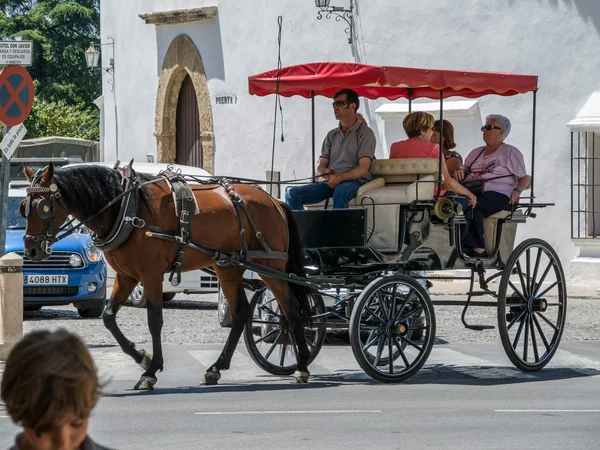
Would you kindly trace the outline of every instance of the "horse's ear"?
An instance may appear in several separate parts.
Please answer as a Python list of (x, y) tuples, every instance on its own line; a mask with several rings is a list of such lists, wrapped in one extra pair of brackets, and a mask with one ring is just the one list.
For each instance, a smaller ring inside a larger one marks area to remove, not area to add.
[(26, 176), (28, 181), (32, 181), (31, 180), (34, 175), (36, 173), (25, 164), (23, 164), (23, 169), (24, 173)]
[(49, 186), (54, 174), (54, 166), (52, 162), (50, 162), (48, 166), (43, 173), (41, 181), (41, 185), (45, 186)]

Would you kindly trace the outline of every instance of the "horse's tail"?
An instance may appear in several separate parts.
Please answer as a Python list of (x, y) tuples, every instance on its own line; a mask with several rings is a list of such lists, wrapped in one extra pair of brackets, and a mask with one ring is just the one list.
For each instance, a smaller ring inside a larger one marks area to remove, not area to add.
[[(287, 220), (289, 241), (288, 250), (288, 259), (285, 272), (296, 275), (304, 279), (306, 275), (303, 264), (303, 258), (301, 241), (297, 223), (294, 217), (292, 209), (286, 203), (280, 202), (280, 204), (284, 210)], [(293, 282), (289, 282), (290, 289), (299, 302), (300, 306), (301, 317), (306, 320), (310, 317), (310, 298), (311, 290), (307, 287)]]

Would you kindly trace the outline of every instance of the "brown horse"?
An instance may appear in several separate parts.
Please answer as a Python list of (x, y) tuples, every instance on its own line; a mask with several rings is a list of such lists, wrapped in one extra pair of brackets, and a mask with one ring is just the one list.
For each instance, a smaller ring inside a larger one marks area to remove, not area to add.
[[(163, 325), (162, 290), (163, 275), (171, 270), (179, 250), (177, 243), (148, 237), (146, 228), (135, 228), (127, 240), (116, 249), (105, 252), (105, 257), (116, 273), (114, 288), (103, 313), (104, 322), (123, 350), (146, 370), (134, 389), (152, 389), (156, 381), (156, 372), (163, 369), (161, 330)], [(52, 164), (36, 173), (26, 167), (25, 171), (30, 182), (26, 199), (21, 206), (21, 213), (26, 217), (25, 254), (35, 262), (49, 258), (51, 243), (55, 242), (61, 224), (71, 215), (91, 229), (100, 238), (107, 236), (119, 216), (119, 200), (102, 212), (103, 208), (124, 193), (123, 176), (119, 171), (98, 165), (76, 165), (55, 170)], [(303, 276), (300, 244), (296, 222), (288, 206), (271, 197), (258, 187), (240, 184), (233, 187), (270, 249), (288, 255), (288, 260), (265, 258), (254, 261), (276, 270)], [(190, 219), (191, 239), (217, 250), (233, 254), (243, 248), (239, 218), (229, 193), (220, 185), (191, 185), (200, 212)], [(243, 285), (243, 268), (234, 265), (222, 266), (206, 253), (188, 247), (182, 261), (181, 271), (213, 267), (230, 308), (232, 327), (221, 355), (204, 375), (201, 384), (216, 384), (220, 378), (220, 371), (227, 369), (250, 312)], [(310, 354), (304, 336), (303, 320), (309, 308), (308, 289), (297, 284), (261, 275), (264, 282), (274, 295), (290, 327), (297, 349), (297, 369), (294, 375), (295, 382), (307, 382), (309, 375), (307, 366)], [(152, 225), (176, 234), (180, 226), (170, 185), (164, 178), (138, 174), (139, 192), (138, 222)], [(138, 349), (123, 334), (117, 325), (116, 316), (138, 282), (142, 282), (147, 298), (147, 317), (154, 355)], [(248, 233), (247, 242), (249, 251), (263, 249), (254, 233)], [(251, 230), (247, 216), (242, 215), (245, 230)]]

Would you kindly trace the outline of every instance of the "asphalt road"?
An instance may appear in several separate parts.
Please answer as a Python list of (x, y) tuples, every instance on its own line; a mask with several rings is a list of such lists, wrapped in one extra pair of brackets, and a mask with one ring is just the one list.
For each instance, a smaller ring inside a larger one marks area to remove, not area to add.
[[(287, 377), (277, 377), (262, 372), (248, 356), (242, 342), (233, 358), (231, 370), (224, 372), (219, 386), (207, 387), (198, 384), (203, 374), (219, 353), (229, 330), (218, 327), (214, 297), (204, 296), (193, 299), (180, 297), (165, 308), (164, 342), (165, 367), (153, 392), (138, 392), (131, 390), (142, 372), (116, 345), (100, 320), (81, 320), (70, 307), (44, 309), (40, 314), (27, 314), (24, 330), (64, 327), (80, 334), (89, 345), (106, 385), (104, 395), (93, 414), (90, 433), (98, 442), (116, 449), (172, 449), (227, 448), (287, 449), (301, 446), (315, 449), (338, 448), (478, 448), (584, 449), (597, 448), (600, 437), (600, 360), (598, 299), (570, 299), (566, 328), (559, 350), (549, 365), (540, 372), (524, 374), (513, 367), (503, 351), (495, 330), (476, 333), (460, 326), (460, 309), (456, 307), (436, 307), (439, 339), (425, 365), (419, 373), (403, 384), (385, 385), (375, 382), (361, 371), (345, 341), (333, 336), (310, 368), (312, 377), (308, 385), (293, 385)], [(126, 335), (149, 349), (145, 311), (125, 307), (118, 316)], [(0, 406), (0, 448), (8, 448), (17, 430)], [(473, 321), (494, 324), (494, 312), (489, 308), (473, 310)]]
[[(166, 449), (239, 448), (282, 449), (304, 447), (316, 449), (344, 448), (351, 449), (386, 448), (478, 448), (584, 449), (596, 448), (600, 437), (600, 349), (596, 342), (572, 342), (564, 342), (551, 365), (538, 373), (526, 374), (511, 367), (499, 344), (440, 344), (435, 346), (427, 364), (418, 374), (401, 385), (382, 385), (374, 382), (360, 371), (349, 348), (344, 346), (326, 346), (311, 368), (313, 376), (308, 385), (294, 385), (285, 377), (275, 377), (261, 372), (248, 358), (242, 345), (233, 360), (231, 370), (224, 373), (220, 385), (212, 387), (199, 386), (198, 382), (208, 363), (220, 349), (220, 345), (167, 345), (165, 349), (167, 364), (153, 393), (138, 392), (131, 390), (141, 371), (114, 346), (93, 346), (92, 351), (103, 377), (111, 379), (91, 421), (90, 435), (102, 444), (121, 449)], [(0, 448), (8, 447), (17, 428), (6, 418), (0, 418)]]

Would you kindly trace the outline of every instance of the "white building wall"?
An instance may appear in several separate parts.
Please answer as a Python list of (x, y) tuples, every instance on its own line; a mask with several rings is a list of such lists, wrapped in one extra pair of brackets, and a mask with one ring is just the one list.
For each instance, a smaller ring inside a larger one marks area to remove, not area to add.
[[(448, 69), (503, 71), (538, 75), (540, 88), (538, 99), (535, 190), (538, 201), (555, 202), (557, 206), (540, 211), (537, 219), (520, 228), (518, 239), (539, 236), (549, 241), (558, 251), (565, 265), (575, 256), (576, 250), (570, 239), (570, 150), (569, 131), (565, 126), (577, 113), (591, 93), (600, 86), (600, 73), (595, 63), (600, 42), (600, 8), (596, 0), (511, 0), (491, 2), (487, 0), (430, 0), (417, 2), (406, 0), (355, 1), (355, 43), (348, 45), (344, 22), (316, 18), (317, 12), (313, 1), (220, 0), (101, 0), (101, 25), (103, 41), (110, 35), (115, 39), (115, 92), (105, 82), (105, 158), (114, 161), (117, 140), (120, 160), (144, 161), (147, 153), (156, 153), (156, 139), (153, 135), (157, 85), (163, 57), (172, 39), (180, 34), (187, 34), (198, 48), (207, 74), (212, 106), (215, 136), (215, 173), (263, 178), (270, 165), (275, 97), (260, 98), (248, 96), (247, 76), (277, 68), (277, 16), (283, 15), (281, 59), (284, 66), (314, 61), (356, 61), (360, 63)], [(311, 174), (310, 141), (310, 101), (302, 98), (282, 99), (285, 142), (280, 142), (281, 128), (277, 130), (275, 169), (281, 172), (282, 180)], [(491, 96), (478, 100), (481, 116), (496, 112), (508, 116), (514, 124), (508, 142), (521, 149), (531, 171), (531, 116), (532, 94), (507, 98)], [(178, 25), (160, 26), (146, 25), (138, 14), (202, 6), (218, 6), (218, 19)], [(335, 126), (329, 99), (317, 98), (316, 105), (317, 149), (327, 130)], [(366, 101), (361, 108), (378, 136), (384, 138), (383, 121), (375, 115), (375, 109), (388, 101)], [(236, 95), (238, 103), (231, 105), (215, 105), (216, 95)], [(383, 158), (389, 152), (380, 143), (376, 155)], [(348, 0), (334, 0), (335, 6), (348, 6)], [(468, 149), (460, 148), (461, 153), (467, 155)]]

